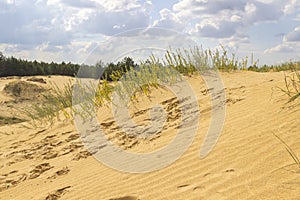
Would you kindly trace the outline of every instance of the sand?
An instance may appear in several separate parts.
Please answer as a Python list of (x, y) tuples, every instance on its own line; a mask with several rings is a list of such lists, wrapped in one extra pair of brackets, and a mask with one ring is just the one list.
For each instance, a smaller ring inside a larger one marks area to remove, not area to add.
[[(199, 159), (199, 152), (209, 126), (211, 114), (210, 98), (200, 77), (186, 77), (197, 97), (200, 111), (199, 126), (191, 145), (185, 153), (171, 165), (153, 172), (145, 173), (129, 173), (116, 170), (109, 167), (98, 161), (84, 146), (76, 128), (70, 121), (58, 121), (51, 127), (28, 129), (21, 126), (27, 122), (9, 125), (1, 124), (0, 129), (0, 199), (8, 200), (13, 199), (63, 199), (139, 200), (232, 199), (300, 199), (300, 170), (289, 155), (284, 146), (273, 134), (280, 136), (293, 150), (300, 157), (300, 142), (299, 125), (300, 107), (295, 106), (300, 100), (287, 104), (287, 97), (280, 92), (277, 87), (284, 87), (284, 72), (257, 73), (253, 72), (221, 73), (224, 84), (227, 98), (226, 103), (226, 116), (223, 130), (215, 147), (209, 155), (203, 159)], [(145, 97), (139, 97), (137, 102), (131, 106), (130, 113), (135, 123), (147, 125), (149, 121), (148, 112), (152, 105), (160, 104), (167, 112), (167, 123), (163, 125), (163, 130), (153, 137), (146, 139), (139, 139), (123, 133), (118, 129), (110, 107), (104, 107), (98, 110), (98, 120), (107, 137), (116, 145), (128, 152), (144, 153), (157, 150), (168, 144), (175, 136), (179, 127), (181, 118), (180, 105), (172, 93), (163, 89), (155, 89), (150, 95), (150, 100)], [(15, 97), (3, 92), (4, 86), (13, 81), (25, 81), (34, 83), (23, 78), (0, 79), (1, 116), (7, 116), (17, 111), (11, 111), (12, 107), (21, 107), (30, 104), (30, 100), (17, 101)], [(67, 82), (69, 78), (59, 76), (43, 77), (47, 83), (33, 82), (42, 87), (49, 87), (49, 81), (53, 81), (61, 87)], [(127, 165), (131, 165), (129, 160)]]

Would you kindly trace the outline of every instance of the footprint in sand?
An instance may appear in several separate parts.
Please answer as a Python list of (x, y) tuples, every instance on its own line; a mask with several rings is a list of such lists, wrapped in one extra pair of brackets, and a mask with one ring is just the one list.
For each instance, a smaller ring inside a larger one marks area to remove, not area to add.
[(228, 169), (224, 172), (226, 173), (235, 172), (235, 170), (233, 169)]
[(245, 99), (245, 97), (244, 93), (246, 92), (245, 87), (246, 86), (240, 86), (242, 87), (233, 88), (229, 88), (227, 89), (226, 87), (227, 97), (226, 102), (229, 106), (241, 101)]
[(191, 185), (189, 184), (183, 184), (185, 185), (181, 185), (177, 186), (177, 189), (181, 190), (182, 192), (187, 191), (195, 191), (199, 189), (203, 189), (205, 188), (204, 186), (200, 186), (192, 184)]
[(56, 158), (58, 155), (58, 153), (53, 151), (47, 151), (49, 152), (45, 152), (43, 158), (44, 159), (48, 160), (51, 159)]
[(48, 163), (42, 163), (42, 164), (35, 166), (35, 168), (34, 169), (30, 171), (29, 179), (33, 179), (38, 177), (46, 171), (50, 170), (50, 169), (54, 167), (52, 166)]
[(65, 146), (61, 149), (59, 155), (57, 156), (61, 156), (66, 155), (72, 152), (83, 149), (83, 145), (82, 142), (70, 142), (72, 143)]
[(126, 196), (122, 197), (109, 199), (110, 200), (141, 200), (137, 197), (133, 196)]
[(100, 125), (106, 128), (108, 128), (112, 126), (114, 123), (115, 125), (115, 121), (109, 121), (107, 122), (102, 122)]
[(56, 200), (58, 199), (68, 191), (67, 189), (71, 188), (71, 186), (67, 186), (62, 188), (61, 188), (49, 194), (45, 199), (46, 200)]
[(72, 160), (76, 160), (77, 161), (84, 158), (84, 159), (92, 155), (89, 151), (83, 150), (85, 151), (81, 151), (77, 154), (75, 156)]
[(70, 135), (67, 139), (64, 140), (67, 142), (69, 142), (75, 140), (79, 138), (79, 134), (74, 134)]
[(64, 167), (64, 168), (60, 170), (55, 172), (55, 174), (50, 177), (46, 178), (49, 179), (55, 179), (56, 177), (68, 174), (70, 171), (71, 170), (67, 167)]
[(17, 174), (18, 170), (17, 172), (16, 170), (6, 174), (0, 175), (0, 192), (9, 188), (12, 187), (16, 186), (17, 184), (26, 180), (27, 179), (27, 175), (25, 174)]

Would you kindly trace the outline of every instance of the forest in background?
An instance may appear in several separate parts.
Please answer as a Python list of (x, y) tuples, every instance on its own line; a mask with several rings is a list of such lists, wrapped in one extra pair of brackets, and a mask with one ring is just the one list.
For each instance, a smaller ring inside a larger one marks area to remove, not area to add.
[[(0, 51), (0, 77), (15, 76), (24, 76), (47, 75), (57, 75), (70, 76), (75, 77), (82, 66), (82, 68), (87, 72), (80, 73), (82, 78), (86, 73), (88, 77), (105, 79), (112, 82), (112, 76), (116, 71), (124, 73), (129, 70), (138, 66), (133, 59), (129, 57), (125, 57), (120, 61), (116, 63), (103, 63), (100, 61), (93, 66), (76, 64), (69, 62), (68, 63), (64, 62), (59, 63), (53, 62), (49, 63), (41, 61), (29, 61), (25, 59), (18, 58), (12, 57), (14, 56), (7, 57), (2, 53)], [(244, 70), (260, 72), (278, 71), (282, 71), (294, 69), (299, 69), (300, 61), (290, 61), (285, 63), (274, 65), (265, 65), (258, 66), (258, 62), (248, 62), (248, 57), (240, 61), (236, 59), (234, 53), (231, 58), (227, 53), (224, 48), (222, 53), (218, 51), (214, 52), (205, 52), (213, 61), (213, 65), (221, 71), (227, 71)], [(180, 62), (175, 62), (175, 70), (176, 69), (180, 69), (182, 64), (184, 63)], [(181, 57), (177, 58), (174, 57), (175, 61), (177, 60), (181, 61)], [(102, 74), (102, 77), (96, 77), (100, 75), (98, 74)]]
[[(41, 61), (41, 62), (35, 60), (33, 61), (29, 61), (24, 59), (18, 58), (12, 57), (14, 56), (8, 57), (4, 56), (0, 51), (0, 77), (15, 76), (24, 76), (47, 75), (57, 75), (70, 76), (75, 77), (82, 66), (78, 64), (74, 64), (70, 62), (66, 63), (65, 62), (57, 63), (53, 62), (49, 63)], [(109, 80), (111, 80), (110, 76), (112, 72), (117, 70), (126, 71), (130, 69), (130, 67), (134, 67), (138, 66), (134, 62), (132, 58), (128, 57), (124, 57), (122, 61), (120, 61), (116, 64), (112, 63), (107, 64), (107, 65), (101, 62), (96, 63), (94, 66), (90, 66), (84, 65), (84, 69), (89, 69), (88, 75), (98, 74), (95, 72), (99, 72), (99, 69), (104, 71), (103, 77), (105, 76)]]

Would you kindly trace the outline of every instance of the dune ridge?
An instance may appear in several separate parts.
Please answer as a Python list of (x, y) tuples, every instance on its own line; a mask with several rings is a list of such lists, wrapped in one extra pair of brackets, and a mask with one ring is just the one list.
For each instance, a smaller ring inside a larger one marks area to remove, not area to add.
[[(187, 151), (175, 162), (167, 167), (151, 173), (137, 174), (125, 173), (112, 169), (101, 163), (85, 147), (76, 128), (70, 122), (58, 121), (50, 128), (26, 129), (19, 124), (5, 125), (0, 126), (0, 199), (89, 199), (118, 200), (138, 200), (225, 199), (298, 199), (300, 195), (300, 171), (286, 151), (284, 146), (273, 135), (279, 135), (300, 156), (299, 116), (300, 112), (299, 107), (294, 107), (300, 100), (286, 105), (287, 98), (275, 88), (284, 87), (283, 72), (260, 73), (250, 72), (235, 72), (233, 73), (221, 73), (225, 88), (226, 96), (226, 117), (224, 127), (217, 144), (211, 153), (203, 159), (199, 159), (199, 152), (209, 125), (211, 113), (211, 106), (208, 93), (210, 88), (206, 88), (202, 79), (198, 76), (186, 77), (197, 96), (200, 112), (199, 127), (193, 142)], [(140, 153), (154, 151), (161, 148), (170, 142), (177, 132), (181, 117), (180, 112), (180, 104), (172, 93), (158, 88), (150, 93), (150, 100), (145, 97), (139, 97), (138, 102), (130, 107), (130, 115), (137, 124), (149, 124), (149, 110), (153, 105), (160, 104), (167, 112), (167, 121), (160, 132), (151, 138), (143, 139), (132, 137), (119, 131), (109, 107), (103, 107), (97, 112), (100, 126), (105, 132), (107, 136), (114, 144), (127, 151)], [(9, 113), (9, 107), (4, 106), (8, 104), (20, 106), (26, 105), (26, 101), (15, 103), (13, 97), (1, 92), (1, 110)], [(43, 77), (47, 83), (32, 83), (46, 87), (51, 79), (61, 87), (67, 80), (63, 77)], [(0, 79), (0, 89), (4, 89), (5, 85), (13, 81), (27, 81), (17, 78), (10, 80)]]

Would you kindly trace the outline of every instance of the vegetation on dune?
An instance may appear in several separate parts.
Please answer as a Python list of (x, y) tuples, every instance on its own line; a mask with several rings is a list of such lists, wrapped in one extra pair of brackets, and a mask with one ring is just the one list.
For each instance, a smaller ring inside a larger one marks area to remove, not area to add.
[[(177, 49), (174, 51), (170, 49), (166, 53), (162, 64), (171, 66), (184, 75), (198, 71), (200, 66), (204, 71), (202, 67), (211, 64), (213, 65), (215, 69), (228, 72), (238, 70), (244, 70), (260, 72), (279, 71), (286, 71), (297, 65), (297, 69), (300, 70), (300, 62), (289, 62), (276, 65), (268, 65), (258, 66), (259, 60), (254, 60), (253, 53), (250, 58), (247, 56), (240, 61), (233, 52), (230, 56), (228, 52), (223, 46), (214, 50), (204, 50), (200, 47), (196, 47), (188, 49)], [(70, 63), (71, 62), (65, 63), (66, 62), (56, 63), (52, 62), (50, 63), (34, 61), (29, 61), (11, 56), (12, 57), (6, 57), (0, 51), (0, 77), (13, 76), (23, 76), (46, 75), (55, 75), (76, 76), (79, 70), (82, 65)], [(95, 73), (95, 76), (99, 75), (99, 69), (105, 66), (105, 71), (100, 79), (105, 79), (109, 81), (113, 81), (111, 75), (116, 71), (128, 71), (132, 67), (137, 67), (138, 65), (129, 57), (125, 57), (124, 59), (116, 64), (112, 63), (106, 64), (99, 62), (93, 66), (87, 66), (89, 76)]]
[(255, 65), (248, 67), (249, 72), (250, 71), (261, 72), (276, 72), (285, 71), (296, 70), (300, 70), (300, 62), (292, 61), (290, 61), (285, 63), (274, 65), (266, 65), (266, 64), (260, 67), (259, 67)]
[(64, 88), (59, 88), (56, 84), (52, 83), (52, 90), (48, 91), (42, 95), (43, 97), (40, 102), (31, 104), (31, 106), (21, 110), (20, 111), (24, 114), (30, 119), (30, 125), (35, 128), (43, 126), (52, 125), (55, 121), (55, 119), (59, 119), (59, 112), (62, 111), (66, 119), (71, 119), (71, 113), (70, 109), (72, 109), (72, 99), (73, 87), (71, 81), (70, 81), (64, 85)]
[[(289, 103), (296, 100), (296, 99), (300, 97), (300, 74), (299, 72), (300, 68), (300, 64), (296, 62), (292, 63), (287, 63), (286, 66), (282, 65), (281, 64), (280, 68), (291, 70), (289, 72), (285, 72), (284, 77), (285, 88), (279, 88), (280, 91), (287, 95), (289, 99), (288, 102)], [(275, 134), (273, 135), (284, 145), (287, 152), (299, 169), (300, 169), (300, 160), (296, 153), (293, 150), (282, 138)]]
[(284, 79), (285, 83), (285, 88), (280, 88), (280, 90), (286, 94), (289, 98), (289, 102), (291, 102), (300, 97), (300, 78), (299, 67), (298, 65), (294, 65), (289, 73), (285, 73)]
[[(209, 62), (208, 54), (196, 48), (188, 53), (186, 49), (184, 56), (179, 49), (175, 53), (171, 51), (166, 52), (165, 59), (161, 61), (152, 55), (149, 59), (137, 65), (131, 58), (125, 58), (116, 64), (110, 63), (105, 67), (100, 61), (93, 67), (84, 67), (78, 78), (75, 86), (83, 96), (87, 97), (84, 102), (80, 102), (80, 113), (72, 104), (72, 97), (73, 87), (71, 82), (62, 89), (55, 86), (44, 98), (42, 103), (34, 105), (24, 110), (28, 117), (32, 119), (32, 124), (34, 127), (46, 124), (52, 124), (55, 119), (59, 117), (58, 111), (62, 112), (66, 119), (72, 119), (74, 113), (78, 114), (85, 118), (90, 117), (90, 108), (93, 106), (100, 107), (111, 102), (112, 94), (114, 91), (124, 99), (126, 97), (132, 100), (136, 99), (138, 93), (149, 95), (151, 88), (157, 88), (164, 84), (171, 84), (177, 82), (181, 78), (180, 73), (187, 75), (191, 75), (197, 72), (197, 67), (201, 65), (201, 69), (212, 69)], [(103, 76), (99, 80), (99, 84), (96, 85), (87, 83), (84, 84), (80, 82), (80, 78), (97, 78), (96, 72), (103, 72)]]
[(40, 93), (41, 93), (47, 90), (46, 89), (42, 87), (32, 83), (30, 83), (26, 81), (14, 81), (9, 83), (4, 87), (3, 91), (7, 94), (14, 97), (15, 98), (19, 98), (24, 99), (32, 97), (38, 97)]
[[(44, 93), (40, 103), (32, 105), (21, 111), (30, 119), (30, 125), (35, 128), (36, 127), (52, 125), (62, 112), (65, 119), (73, 119), (75, 113), (86, 119), (92, 115), (92, 108), (98, 108), (106, 105), (112, 102), (112, 96), (114, 92), (123, 99), (129, 99), (133, 101), (137, 98), (138, 94), (146, 95), (150, 94), (151, 89), (161, 87), (165, 84), (172, 84), (182, 79), (182, 75), (189, 76), (213, 70), (218, 70), (224, 72), (231, 72), (239, 70), (244, 70), (257, 72), (282, 71), (286, 71), (284, 78), (285, 86), (279, 90), (287, 95), (290, 103), (300, 97), (300, 62), (289, 62), (277, 65), (268, 65), (258, 66), (258, 60), (254, 61), (252, 54), (249, 62), (249, 57), (240, 60), (236, 58), (235, 54), (230, 55), (222, 45), (220, 49), (213, 50), (204, 50), (200, 47), (196, 47), (188, 49), (169, 49), (161, 60), (152, 55), (146, 61), (136, 64), (131, 57), (127, 57), (115, 64), (111, 63), (105, 64), (100, 61), (93, 66), (82, 66), (74, 64), (61, 62), (61, 64), (32, 61), (28, 61), (4, 56), (0, 52), (0, 77), (5, 76), (49, 75), (59, 75), (76, 76), (80, 68), (80, 76), (75, 84), (70, 82), (63, 87), (65, 88), (60, 88), (53, 84), (51, 90), (46, 93)], [(283, 143), (287, 151), (294, 161), (296, 165), (300, 168), (300, 163), (299, 159), (287, 143), (278, 136), (274, 136), (282, 143)], [(80, 108), (74, 106), (74, 98), (73, 91), (74, 87), (86, 97), (83, 102), (77, 101)], [(22, 122), (19, 118), (14, 118), (0, 117), (0, 124), (5, 124)], [(19, 85), (8, 85), (6, 89), (16, 96), (22, 96), (19, 91)], [(100, 81), (96, 85), (91, 82), (83, 84), (79, 78), (88, 78)], [(41, 82), (43, 80), (31, 80)]]
[(296, 154), (290, 146), (282, 139), (277, 135), (274, 134), (275, 137), (284, 145), (286, 150), (289, 154), (291, 158), (292, 158), (294, 162), (300, 170), (300, 160)]
[[(235, 54), (228, 54), (225, 48), (221, 46), (221, 48), (214, 50), (204, 50), (200, 47), (196, 47), (188, 49), (167, 50), (163, 58), (157, 58), (152, 55), (146, 61), (136, 64), (131, 57), (127, 57), (115, 64), (111, 63), (105, 64), (100, 61), (93, 66), (81, 66), (80, 78), (91, 78), (95, 80), (99, 79), (99, 84), (96, 85), (90, 84), (83, 85), (79, 82), (76, 83), (78, 89), (89, 97), (87, 101), (79, 103), (82, 109), (86, 113), (80, 113), (72, 106), (73, 86), (70, 82), (61, 89), (54, 85), (52, 90), (45, 94), (42, 102), (24, 110), (28, 117), (32, 119), (34, 126), (41, 125), (45, 123), (51, 124), (55, 118), (59, 117), (58, 112), (62, 111), (66, 119), (72, 119), (74, 113), (79, 114), (83, 117), (89, 117), (89, 110), (92, 106), (100, 107), (112, 101), (112, 94), (114, 91), (123, 98), (128, 97), (132, 100), (136, 99), (138, 93), (148, 95), (152, 88), (157, 88), (166, 83), (172, 84), (181, 79), (180, 74), (187, 76), (212, 70), (218, 70), (226, 72), (231, 72), (239, 70), (245, 70), (261, 72), (270, 71), (293, 70), (292, 74), (286, 75), (285, 79), (286, 83), (286, 88), (281, 90), (293, 100), (300, 96), (300, 77), (298, 72), (300, 63), (292, 62), (276, 66), (269, 66), (257, 67), (258, 61), (254, 61), (252, 54), (250, 61), (248, 57), (240, 60), (236, 58)], [(29, 63), (29, 62), (12, 58), (6, 58), (1, 54), (0, 68), (11, 61)], [(73, 75), (77, 73), (79, 66), (74, 64), (74, 68), (70, 67)], [(52, 69), (51, 73), (55, 72)]]
[(6, 117), (0, 116), (0, 125), (6, 125), (18, 123), (23, 122), (26, 120), (15, 117)]
[(288, 99), (287, 103), (290, 103), (294, 101), (300, 97), (300, 62), (289, 62), (285, 64), (287, 65), (280, 65), (280, 67), (278, 67), (276, 71), (280, 71), (279, 69), (283, 69), (281, 71), (284, 71), (284, 78), (283, 76), (284, 83), (284, 87), (276, 87), (278, 90), (288, 97)]

